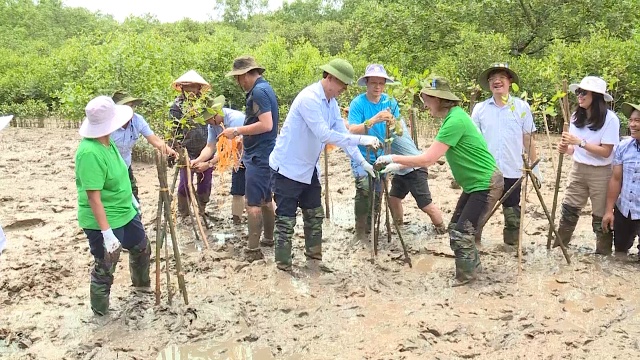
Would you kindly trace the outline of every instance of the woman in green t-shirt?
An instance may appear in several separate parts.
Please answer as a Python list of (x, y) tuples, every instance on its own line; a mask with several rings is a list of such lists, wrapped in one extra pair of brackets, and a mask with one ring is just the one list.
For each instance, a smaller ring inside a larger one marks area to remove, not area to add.
[(129, 250), (129, 262), (132, 284), (136, 287), (150, 287), (149, 271), (150, 247), (140, 217), (137, 202), (133, 196), (128, 174), (128, 169), (115, 144), (109, 135), (133, 117), (133, 110), (127, 105), (116, 105), (110, 97), (100, 96), (90, 100), (85, 109), (86, 117), (79, 131), (82, 139), (76, 152), (75, 163), (75, 170), (78, 201), (78, 222), (88, 238), (91, 253), (94, 257), (95, 261), (91, 274), (90, 293), (91, 308), (96, 315), (105, 315), (109, 308), (109, 295), (117, 262), (122, 247)]
[(476, 234), (480, 234), (488, 211), (494, 206), (503, 190), (503, 178), (492, 155), (488, 150), (487, 144), (467, 113), (459, 105), (460, 99), (451, 92), (447, 80), (437, 77), (429, 81), (429, 85), (421, 90), (420, 97), (434, 118), (445, 118), (432, 145), (423, 154), (412, 156), (386, 155), (378, 158), (376, 164), (388, 164), (381, 172), (394, 172), (405, 167), (427, 167), (433, 165), (441, 156), (445, 155), (455, 179), (463, 189), (449, 226), (450, 244), (456, 258), (456, 286), (468, 283), (476, 278), (476, 270), (481, 265), (475, 242)]

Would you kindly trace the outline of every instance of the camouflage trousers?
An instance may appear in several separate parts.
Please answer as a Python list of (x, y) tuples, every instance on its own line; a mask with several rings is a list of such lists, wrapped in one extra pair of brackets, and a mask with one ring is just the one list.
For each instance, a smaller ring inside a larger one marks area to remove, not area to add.
[[(111, 287), (113, 283), (113, 277), (118, 260), (110, 262), (105, 259), (105, 253), (102, 235), (99, 230), (95, 230), (83, 229), (88, 238), (91, 252), (94, 257), (94, 265), (91, 272), (90, 291), (90, 297), (91, 307), (94, 313), (98, 315), (104, 315), (108, 312), (109, 306), (109, 298)], [(121, 243), (123, 248), (129, 250), (129, 266), (132, 285), (138, 287), (146, 287), (150, 286), (149, 268), (150, 264), (150, 256), (151, 250), (149, 242), (138, 214), (127, 224), (122, 228), (113, 229), (114, 233)]]
[(370, 180), (368, 176), (363, 176), (355, 178), (356, 191), (354, 199), (354, 213), (357, 220), (366, 217), (366, 228), (368, 231), (371, 227), (372, 219), (374, 216), (371, 211), (372, 206), (371, 201), (371, 183), (372, 181), (375, 194), (375, 216), (381, 211), (382, 195), (382, 184), (380, 179), (376, 179)]

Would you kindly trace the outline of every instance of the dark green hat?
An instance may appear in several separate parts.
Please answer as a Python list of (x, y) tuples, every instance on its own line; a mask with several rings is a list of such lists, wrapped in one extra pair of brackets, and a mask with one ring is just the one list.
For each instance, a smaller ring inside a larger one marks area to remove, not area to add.
[(334, 76), (344, 83), (348, 85), (352, 84), (354, 80), (355, 72), (351, 64), (347, 60), (337, 58), (332, 60), (328, 63), (324, 65), (320, 66), (320, 69)]
[(427, 80), (424, 88), (419, 92), (430, 96), (453, 101), (461, 101), (456, 95), (451, 92), (450, 86), (448, 80), (442, 77), (435, 76)]
[(488, 80), (490, 73), (494, 71), (504, 71), (508, 73), (511, 78), (511, 82), (518, 84), (519, 82), (519, 77), (514, 71), (510, 69), (508, 63), (495, 63), (485, 70), (479, 75), (477, 80), (482, 89), (486, 91), (490, 91), (490, 88)]
[(640, 105), (633, 104), (626, 102), (622, 104), (622, 108), (621, 109), (623, 114), (629, 119), (634, 110), (640, 111)]
[(220, 95), (215, 98), (207, 101), (207, 106), (202, 112), (203, 117), (205, 121), (209, 120), (216, 115), (223, 115), (222, 109), (226, 100), (224, 95)]
[(112, 99), (116, 105), (121, 105), (130, 104), (134, 106), (140, 105), (143, 101), (143, 99), (137, 98), (130, 96), (127, 92), (120, 90), (118, 90), (112, 95)]

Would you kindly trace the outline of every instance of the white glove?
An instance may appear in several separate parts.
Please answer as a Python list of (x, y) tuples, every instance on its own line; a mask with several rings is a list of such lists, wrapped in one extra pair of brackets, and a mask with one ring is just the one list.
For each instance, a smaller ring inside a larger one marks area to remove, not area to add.
[(396, 163), (391, 163), (387, 165), (386, 165), (384, 169), (379, 172), (381, 173), (396, 173), (400, 170), (404, 168), (403, 165)]
[(359, 145), (366, 146), (370, 146), (376, 149), (380, 148), (382, 145), (378, 138), (374, 136), (366, 135), (361, 135), (359, 138)]
[(141, 215), (141, 206), (139, 202), (136, 199), (134, 195), (132, 195), (132, 202), (138, 214)]
[(392, 157), (392, 155), (383, 155), (379, 157), (378, 157), (375, 163), (376, 164), (389, 164), (393, 162)]
[(121, 248), (121, 244), (113, 232), (111, 228), (108, 229), (101, 232), (103, 236), (103, 240), (105, 251), (105, 260), (110, 263), (114, 263), (118, 260)]
[(371, 177), (376, 178), (376, 174), (372, 165), (370, 164), (365, 160), (363, 160), (361, 164), (361, 165), (364, 169)]
[(537, 181), (538, 188), (540, 188), (542, 184), (543, 180), (543, 178), (539, 168), (539, 165), (536, 165), (532, 170), (533, 173)]

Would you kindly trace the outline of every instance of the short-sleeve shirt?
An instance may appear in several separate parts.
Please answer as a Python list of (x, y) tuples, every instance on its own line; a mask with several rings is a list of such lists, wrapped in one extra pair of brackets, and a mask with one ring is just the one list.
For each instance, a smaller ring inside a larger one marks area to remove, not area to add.
[[(393, 136), (393, 140), (391, 143), (391, 154), (413, 156), (418, 155), (422, 153), (417, 147), (411, 136), (404, 119), (400, 119), (397, 121), (401, 121), (403, 132), (402, 136)], [(405, 175), (413, 171), (418, 168), (405, 168), (396, 172), (397, 175)]]
[(495, 160), (489, 151), (485, 140), (467, 113), (457, 105), (450, 110), (436, 136), (435, 140), (450, 146), (445, 155), (451, 169), (454, 178), (466, 193), (489, 190), (491, 177), (497, 168)]
[(250, 125), (259, 121), (258, 116), (267, 112), (271, 112), (273, 124), (271, 131), (256, 135), (243, 135), (244, 156), (246, 160), (250, 157), (257, 156), (268, 158), (275, 145), (275, 142), (278, 132), (279, 113), (277, 99), (274, 91), (269, 83), (264, 78), (260, 77), (256, 80), (253, 88), (246, 94), (246, 116), (244, 125)]
[(126, 128), (119, 128), (111, 134), (111, 138), (115, 143), (119, 151), (127, 166), (130, 166), (132, 161), (132, 151), (137, 140), (139, 139), (140, 135), (147, 137), (154, 134), (146, 120), (139, 114), (135, 113), (132, 119), (128, 124)]
[(528, 103), (516, 97), (510, 96), (505, 106), (499, 106), (492, 97), (476, 105), (473, 110), (471, 116), (474, 122), (486, 140), (489, 150), (494, 157), (500, 170), (505, 178), (521, 178), (523, 165), (522, 156), (523, 151), (529, 152), (524, 147), (523, 135), (534, 133), (536, 129), (530, 107)]
[[(569, 132), (590, 144), (602, 144), (617, 145), (619, 142), (619, 135), (620, 121), (616, 114), (611, 110), (607, 110), (606, 118), (603, 127), (596, 131), (589, 130), (589, 125), (579, 128), (574, 125), (575, 117), (575, 113), (572, 117)], [(578, 146), (574, 146), (573, 161), (584, 164), (595, 166), (605, 166), (611, 164), (614, 157), (613, 150), (609, 157), (605, 158), (596, 155)]]
[[(348, 119), (350, 125), (358, 125), (363, 124), (366, 120), (370, 119), (380, 112), (388, 108), (392, 115), (397, 118), (399, 117), (399, 107), (396, 100), (383, 93), (378, 103), (372, 103), (366, 96), (366, 92), (355, 97), (350, 103)], [(375, 136), (382, 142), (384, 142), (386, 135), (386, 122), (382, 122), (374, 125), (369, 129), (367, 135)], [(367, 148), (364, 146), (358, 146), (361, 153), (366, 159), (367, 153)], [(376, 159), (376, 155), (372, 153), (369, 158), (368, 161), (373, 164)]]
[(240, 111), (228, 108), (223, 108), (222, 110), (224, 115), (223, 122), (226, 128), (233, 127), (239, 127), (243, 125), (245, 120), (245, 114)]
[(78, 200), (78, 219), (80, 227), (84, 229), (101, 230), (89, 204), (87, 190), (95, 190), (100, 191), (101, 199), (109, 225), (113, 229), (123, 227), (133, 219), (137, 212), (132, 202), (132, 190), (128, 175), (128, 169), (114, 142), (110, 139), (110, 145), (106, 146), (95, 139), (84, 138), (80, 143), (76, 152), (75, 163), (75, 171)]
[(616, 203), (617, 208), (625, 217), (629, 217), (633, 220), (640, 220), (640, 142), (635, 139), (631, 138), (622, 140), (615, 148), (613, 162), (613, 166), (622, 165), (623, 174), (621, 191)]
[[(217, 138), (219, 135), (223, 130), (221, 126), (217, 125), (208, 124), (208, 129), (207, 127), (208, 134), (207, 139), (207, 143), (212, 144), (216, 144), (217, 140)], [(216, 149), (214, 146), (214, 153)]]

